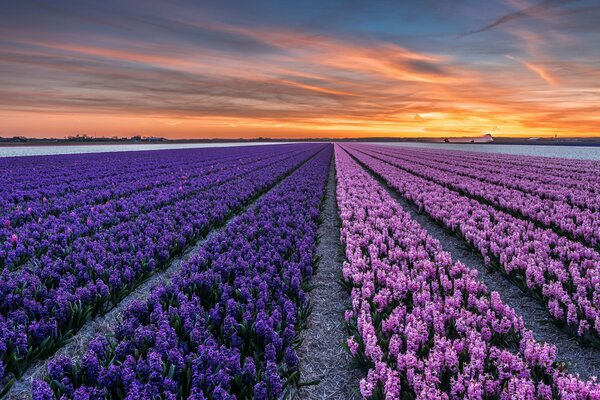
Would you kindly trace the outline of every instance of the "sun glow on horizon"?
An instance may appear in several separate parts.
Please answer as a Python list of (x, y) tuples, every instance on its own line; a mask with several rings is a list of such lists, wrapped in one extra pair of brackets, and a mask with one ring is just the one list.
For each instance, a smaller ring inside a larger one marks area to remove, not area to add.
[[(0, 135), (55, 137), (84, 133), (107, 136), (158, 135), (170, 138), (222, 137), (366, 137), (370, 136), (417, 137), (475, 136), (491, 133), (497, 136), (600, 136), (600, 57), (590, 43), (598, 31), (591, 27), (586, 34), (563, 27), (570, 23), (587, 23), (582, 14), (529, 16), (529, 21), (502, 23), (501, 12), (510, 12), (517, 4), (497, 4), (500, 23), (487, 26), (485, 16), (475, 18), (457, 5), (450, 25), (443, 35), (416, 35), (409, 31), (385, 31), (388, 27), (349, 30), (347, 26), (311, 27), (308, 23), (284, 24), (268, 16), (251, 26), (222, 10), (211, 10), (213, 18), (199, 8), (178, 2), (167, 10), (158, 3), (148, 7), (148, 15), (136, 16), (124, 5), (122, 15), (104, 6), (75, 12), (66, 5), (49, 8), (47, 14), (32, 15), (34, 22), (27, 27), (15, 23), (17, 16), (33, 12), (36, 5), (13, 6), (1, 17), (3, 40), (0, 44)], [(422, 22), (434, 26), (437, 10), (433, 10), (432, 21)], [(475, 25), (485, 26), (479, 30), (468, 28)]]

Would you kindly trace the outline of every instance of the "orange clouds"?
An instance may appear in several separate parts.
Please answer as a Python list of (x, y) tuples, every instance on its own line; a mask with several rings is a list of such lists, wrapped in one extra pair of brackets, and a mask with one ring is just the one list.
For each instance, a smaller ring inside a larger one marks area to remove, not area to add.
[(223, 46), (201, 46), (191, 39), (172, 47), (166, 42), (137, 42), (133, 40), (98, 40), (93, 45), (75, 37), (61, 40), (38, 38), (34, 40), (14, 39), (0, 46), (1, 71), (6, 79), (0, 90), (0, 123), (2, 133), (46, 136), (96, 132), (101, 135), (157, 135), (175, 137), (228, 137), (427, 136), (476, 135), (498, 130), (501, 134), (531, 136), (553, 135), (557, 131), (566, 135), (586, 135), (598, 132), (599, 86), (594, 80), (564, 73), (567, 68), (598, 78), (598, 70), (593, 66), (540, 61), (539, 36), (520, 31), (528, 57), (499, 57), (501, 62), (480, 64), (463, 60), (449, 52), (419, 51), (381, 40), (358, 41), (331, 35), (310, 35), (290, 29), (248, 29), (220, 23), (195, 24), (176, 20), (196, 35), (200, 31)]
[(558, 82), (555, 77), (553, 77), (551, 73), (547, 70), (541, 66), (531, 63), (523, 61), (523, 65), (524, 65), (529, 69), (535, 73), (542, 79), (551, 85), (555, 85), (559, 83)]
[(531, 71), (544, 81), (550, 85), (556, 85), (559, 83), (558, 80), (551, 71), (539, 64), (537, 64), (523, 60), (519, 60), (512, 56), (505, 56), (510, 59), (518, 62)]

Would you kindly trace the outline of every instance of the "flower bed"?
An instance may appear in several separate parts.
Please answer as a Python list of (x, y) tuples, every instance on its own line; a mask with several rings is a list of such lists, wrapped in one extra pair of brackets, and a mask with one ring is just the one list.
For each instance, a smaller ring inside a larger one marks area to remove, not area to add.
[(530, 222), (522, 220), (457, 193), (433, 182), (414, 175), (358, 151), (350, 150), (353, 155), (379, 175), (392, 187), (445, 227), (459, 234), (482, 254), (486, 263), (499, 267), (516, 282), (538, 296), (539, 300), (545, 304), (552, 316), (574, 334), (594, 345), (599, 346), (600, 317), (599, 311), (600, 297), (600, 258), (597, 252), (591, 249), (548, 230), (537, 228)]
[(600, 386), (593, 381), (584, 382), (564, 373), (555, 359), (555, 348), (536, 342), (531, 332), (524, 328), (522, 320), (511, 308), (503, 304), (498, 294), (490, 291), (477, 278), (477, 273), (452, 260), (436, 240), (432, 238), (340, 147), (336, 147), (337, 196), (342, 222), (341, 239), (345, 247), (344, 279), (352, 293), (352, 309), (345, 313), (351, 335), (348, 341), (348, 348), (357, 361), (368, 371), (360, 386), (361, 394), (367, 399), (494, 399), (550, 399), (554, 398), (593, 399), (600, 397)]
[[(559, 181), (554, 184), (551, 193), (547, 188), (543, 196), (521, 188), (526, 185), (539, 186), (535, 181), (535, 174), (528, 174), (520, 179), (510, 175), (510, 165), (484, 173), (478, 163), (468, 163), (463, 167), (453, 161), (451, 165), (444, 163), (444, 155), (439, 155), (437, 160), (424, 159), (419, 156), (407, 155), (403, 153), (359, 148), (363, 151), (402, 169), (438, 183), (467, 196), (475, 198), (516, 216), (533, 222), (542, 227), (552, 229), (558, 233), (581, 242), (587, 246), (600, 248), (600, 211), (600, 195), (586, 191), (582, 194), (571, 188), (565, 188)], [(579, 198), (578, 205), (573, 205), (568, 199)], [(526, 182), (515, 190), (519, 181)], [(553, 194), (548, 198), (549, 193)]]
[[(10, 273), (6, 269), (0, 277), (0, 354), (5, 371), (18, 377), (34, 361), (52, 354), (60, 346), (89, 319), (108, 310), (130, 292), (144, 279), (169, 263), (171, 257), (181, 252), (192, 243), (220, 224), (254, 198), (271, 187), (280, 179), (323, 149), (324, 145), (300, 145), (300, 150), (285, 158), (280, 158), (257, 169), (223, 169), (217, 181), (222, 183), (206, 190), (196, 191), (149, 213), (144, 214), (108, 229), (99, 231), (95, 236), (79, 238), (70, 244), (63, 258), (42, 258), (35, 265)], [(184, 193), (189, 188), (181, 186)]]
[[(0, 229), (0, 269), (5, 268), (13, 270), (27, 262), (33, 263), (45, 256), (54, 258), (60, 257), (73, 241), (128, 221), (184, 198), (197, 194), (197, 192), (247, 172), (275, 162), (290, 155), (280, 149), (270, 155), (253, 153), (240, 158), (228, 158), (224, 160), (202, 159), (194, 165), (182, 165), (177, 163), (171, 168), (163, 172), (145, 172), (137, 171), (138, 175), (125, 176), (123, 181), (111, 177), (104, 179), (85, 179), (72, 181), (73, 177), (62, 181), (62, 188), (79, 187), (62, 196), (43, 187), (43, 198), (34, 200), (13, 203), (10, 211), (5, 214)], [(172, 160), (168, 157), (163, 158), (159, 156), (155, 162), (161, 162), (168, 165)], [(26, 191), (25, 198), (37, 197), (30, 191)], [(96, 186), (99, 180), (104, 186)], [(150, 164), (148, 168), (155, 169), (154, 165)], [(231, 170), (231, 174), (226, 174), (225, 170)]]
[(305, 286), (312, 273), (315, 260), (317, 223), (331, 155), (330, 146), (301, 167), (257, 202), (256, 207), (234, 219), (224, 231), (210, 238), (173, 279), (171, 283), (156, 287), (149, 301), (132, 305), (115, 331), (114, 337), (97, 337), (78, 363), (63, 356), (50, 361), (47, 380), (35, 383), (33, 396), (38, 399), (65, 398), (112, 398), (269, 399), (279, 398), (287, 388), (298, 382), (298, 361), (294, 350), (298, 344), (297, 333), (305, 319), (308, 310)]
[[(372, 146), (372, 150), (383, 151), (390, 154), (418, 156), (420, 160), (432, 160), (437, 162), (448, 163), (448, 165), (477, 166), (473, 173), (481, 172), (502, 172), (494, 177), (488, 175), (489, 178), (500, 178), (511, 175), (515, 180), (503, 180), (503, 183), (528, 191), (559, 200), (566, 200), (570, 201), (581, 195), (583, 199), (591, 194), (600, 194), (600, 180), (598, 176), (600, 169), (597, 161), (580, 160), (574, 159), (546, 158), (527, 156), (514, 156), (506, 154), (477, 153), (477, 152), (419, 149), (394, 148), (378, 146)], [(564, 196), (565, 192), (576, 196)], [(553, 197), (554, 193), (559, 197)]]

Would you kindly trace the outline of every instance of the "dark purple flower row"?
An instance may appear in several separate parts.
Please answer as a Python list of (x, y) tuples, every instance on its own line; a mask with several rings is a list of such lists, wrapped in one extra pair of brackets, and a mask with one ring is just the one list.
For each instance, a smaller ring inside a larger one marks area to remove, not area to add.
[[(173, 168), (185, 168), (200, 161), (217, 161), (232, 154), (223, 149), (195, 149), (191, 151), (185, 150), (126, 153), (105, 153), (74, 155), (23, 157), (0, 159), (0, 185), (9, 192), (0, 201), (2, 213), (12, 210), (19, 206), (32, 206), (46, 198), (59, 196), (91, 187), (98, 187), (103, 183), (117, 183), (129, 177), (147, 174), (153, 171), (157, 174)], [(258, 151), (257, 147), (248, 147), (249, 151)], [(158, 161), (166, 159), (167, 163), (162, 164)], [(247, 149), (240, 149), (240, 156)]]
[[(268, 155), (270, 146), (251, 146), (224, 154), (220, 152), (209, 152), (189, 153), (184, 157), (175, 153), (157, 151), (154, 158), (139, 160), (132, 157), (130, 166), (111, 159), (106, 161), (113, 164), (105, 165), (104, 160), (93, 165), (87, 165), (88, 170), (78, 171), (73, 165), (63, 168), (70, 172), (64, 176), (48, 179), (45, 174), (35, 174), (36, 167), (30, 167), (28, 172), (34, 177), (30, 181), (19, 184), (5, 182), (0, 184), (8, 193), (1, 199), (0, 214), (5, 216), (2, 226), (9, 222), (12, 227), (17, 227), (27, 222), (68, 211), (78, 206), (98, 204), (110, 199), (119, 197), (135, 191), (152, 188), (181, 178), (202, 167), (214, 168), (243, 159)], [(121, 154), (120, 159), (129, 159)]]
[(330, 144), (325, 149), (258, 201), (255, 208), (234, 219), (223, 232), (211, 237), (173, 279), (171, 283), (157, 286), (148, 302), (134, 304), (129, 308), (112, 336), (95, 338), (81, 359), (76, 362), (66, 357), (58, 357), (49, 363), (47, 380), (34, 383), (33, 399), (153, 399), (276, 399), (281, 397), (286, 387), (298, 381), (297, 334), (307, 310), (307, 296), (302, 287), (312, 275), (315, 260), (318, 216), (332, 151)]
[[(404, 151), (398, 151), (379, 148), (362, 148), (366, 153), (405, 170), (492, 205), (519, 217), (532, 221), (545, 228), (553, 229), (558, 233), (573, 239), (578, 240), (591, 247), (597, 246), (600, 242), (600, 210), (600, 196), (589, 192), (579, 197), (586, 206), (575, 206), (564, 200), (556, 200), (542, 197), (538, 195), (518, 189), (507, 187), (517, 180), (513, 177), (504, 175), (508, 167), (488, 173), (482, 171), (478, 164), (471, 164), (467, 167), (462, 167), (455, 164), (450, 165), (416, 156), (412, 156)], [(557, 184), (554, 189), (555, 193), (561, 193), (566, 198), (572, 191)], [(527, 177), (524, 181), (531, 182)], [(441, 155), (437, 157), (443, 159)]]
[[(38, 264), (10, 273), (6, 269), (0, 276), (0, 356), (6, 370), (18, 376), (32, 362), (51, 353), (89, 318), (105, 312), (117, 303), (143, 279), (166, 264), (172, 256), (180, 252), (215, 226), (222, 224), (229, 216), (238, 211), (253, 198), (266, 190), (307, 159), (322, 149), (324, 145), (298, 145), (292, 156), (239, 175), (237, 169), (221, 171), (221, 184), (183, 198), (106, 230), (101, 230), (93, 237), (83, 237), (72, 242), (63, 259), (41, 259)], [(279, 152), (288, 153), (288, 146), (272, 148), (275, 160)]]
[(556, 348), (537, 342), (530, 331), (525, 328), (522, 319), (493, 292), (477, 279), (477, 273), (458, 262), (453, 262), (449, 253), (400, 207), (397, 202), (342, 149), (336, 145), (337, 199), (342, 221), (341, 239), (345, 247), (346, 262), (343, 267), (344, 280), (351, 291), (352, 307), (345, 315), (351, 335), (347, 343), (349, 351), (368, 372), (360, 384), (361, 393), (365, 399), (521, 399), (527, 400), (556, 399), (598, 399), (600, 387), (595, 381), (584, 381), (562, 372), (555, 358)]
[[(290, 147), (290, 152), (278, 151), (273, 154), (260, 154), (247, 157), (230, 159), (228, 163), (214, 162), (205, 162), (196, 168), (191, 168), (185, 172), (175, 170), (162, 177), (140, 177), (129, 184), (131, 191), (121, 190), (114, 193), (101, 204), (78, 204), (78, 208), (70, 209), (72, 198), (67, 199), (67, 204), (61, 201), (66, 198), (53, 199), (48, 202), (49, 207), (63, 206), (66, 210), (58, 215), (51, 215), (47, 217), (38, 217), (18, 227), (13, 227), (9, 222), (0, 228), (0, 242), (3, 246), (0, 250), (0, 268), (7, 268), (13, 270), (26, 262), (38, 262), (43, 258), (62, 258), (64, 252), (69, 250), (72, 241), (87, 236), (92, 236), (100, 231), (105, 232), (108, 228), (131, 220), (142, 214), (151, 213), (156, 209), (184, 198), (195, 196), (197, 192), (222, 183), (224, 179), (230, 179), (297, 153), (298, 148)], [(94, 196), (92, 192), (78, 194), (76, 201)], [(225, 174), (226, 169), (234, 171), (235, 175)]]
[(185, 171), (195, 171), (222, 160), (195, 160), (191, 162), (176, 164), (167, 159), (168, 168), (161, 164), (160, 170), (151, 164), (142, 169), (124, 174), (114, 171), (114, 174), (104, 177), (91, 177), (79, 179), (75, 177), (65, 180), (58, 180), (54, 188), (45, 187), (32, 190), (17, 188), (10, 190), (13, 195), (20, 190), (21, 194), (19, 199), (5, 202), (3, 209), (0, 213), (3, 217), (2, 227), (14, 230), (28, 224), (51, 218), (64, 218), (64, 215), (72, 211), (78, 212), (78, 208), (100, 205), (109, 200), (129, 196), (130, 194), (175, 182), (177, 178), (181, 179), (185, 175)]
[(433, 218), (450, 230), (455, 231), (482, 254), (486, 263), (495, 265), (516, 281), (536, 295), (558, 322), (566, 326), (577, 336), (584, 338), (595, 345), (599, 345), (600, 319), (600, 256), (593, 250), (569, 239), (560, 236), (550, 230), (535, 227), (533, 223), (517, 218), (471, 198), (463, 196), (436, 183), (420, 177), (356, 150), (354, 146), (347, 148), (350, 153), (380, 176), (403, 196), (414, 203)]
[[(234, 155), (229, 147), (210, 147), (203, 148), (145, 151), (129, 151), (100, 153), (36, 156), (0, 158), (0, 176), (2, 184), (7, 183), (22, 190), (33, 189), (42, 189), (46, 187), (59, 184), (63, 180), (69, 180), (78, 181), (80, 177), (91, 181), (116, 174), (146, 171), (145, 166), (151, 166), (159, 170), (170, 167), (166, 165), (160, 165), (156, 163), (156, 159), (168, 159), (172, 162), (184, 164), (190, 161), (202, 159), (207, 160), (212, 159), (216, 160)], [(268, 146), (236, 147), (236, 153), (241, 154), (266, 150)], [(35, 179), (31, 178), (35, 174)]]

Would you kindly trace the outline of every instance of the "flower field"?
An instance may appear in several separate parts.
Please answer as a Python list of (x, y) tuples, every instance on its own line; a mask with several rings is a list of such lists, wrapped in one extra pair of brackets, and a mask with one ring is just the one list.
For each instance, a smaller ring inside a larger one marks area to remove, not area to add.
[[(550, 314), (560, 323), (573, 330), (575, 335), (598, 346), (600, 326), (600, 253), (594, 248), (559, 234), (550, 229), (539, 227), (529, 219), (516, 217), (499, 208), (450, 188), (443, 180), (450, 173), (430, 171), (431, 175), (420, 174), (420, 167), (408, 167), (393, 156), (350, 150), (353, 154), (405, 196), (446, 227), (461, 235), (482, 254), (486, 262), (494, 264), (513, 279), (525, 287), (545, 303)], [(594, 210), (595, 221), (600, 221), (600, 214)], [(558, 193), (562, 186), (556, 185), (555, 189)], [(566, 194), (564, 204), (568, 202)], [(579, 223), (574, 217), (572, 221)]]
[[(477, 278), (477, 273), (456, 262), (441, 248), (440, 243), (428, 235), (345, 151), (338, 147), (336, 151), (336, 166), (338, 173), (338, 202), (343, 225), (341, 235), (347, 259), (343, 269), (344, 279), (351, 288), (352, 308), (346, 314), (351, 333), (347, 344), (350, 351), (368, 370), (367, 377), (360, 382), (361, 394), (367, 398), (467, 398), (542, 399), (561, 398), (584, 399), (600, 397), (600, 386), (594, 382), (584, 382), (563, 373), (556, 361), (554, 347), (536, 341), (533, 333), (525, 328), (522, 319), (509, 307), (503, 304), (498, 292), (491, 292)], [(367, 159), (376, 169), (378, 164), (372, 159)]]
[[(561, 341), (541, 341), (528, 322), (533, 318), (547, 318), (557, 335), (573, 342), (583, 352), (600, 352), (600, 162), (349, 143), (333, 144), (299, 144), (28, 157), (1, 160), (0, 245), (0, 397), (46, 399), (254, 399), (303, 398), (302, 386), (320, 384), (321, 378), (309, 383), (301, 372), (299, 353), (312, 326), (339, 320), (345, 341), (329, 344), (348, 356), (347, 362), (318, 365), (312, 369), (343, 375), (359, 369), (350, 381), (358, 398), (384, 399), (600, 399), (600, 386), (594, 378), (578, 376), (558, 355)], [(398, 196), (480, 256), (482, 264), (522, 290), (522, 295), (543, 305), (545, 316), (523, 315), (504, 301), (503, 289), (483, 284), (478, 272), (446, 252), (445, 243), (418, 223), (394, 196)], [(313, 297), (311, 279), (319, 273), (320, 225), (340, 223), (337, 275), (347, 294), (344, 299)], [(314, 317), (310, 310), (316, 302), (348, 301), (345, 314)], [(335, 217), (323, 219), (325, 192), (333, 184), (335, 196)], [(95, 321), (116, 310), (119, 318), (89, 335)], [(173, 271), (143, 294), (144, 283), (164, 271)], [(60, 352), (73, 341), (79, 344), (74, 354)], [(309, 350), (301, 362), (311, 362)]]
[[(122, 186), (128, 186), (132, 177), (117, 175), (107, 191), (96, 202), (73, 205), (72, 198), (78, 195), (67, 183), (73, 171), (57, 164), (55, 182), (65, 182), (65, 187), (51, 188), (56, 197), (50, 197), (44, 192), (45, 184), (21, 180), (26, 188), (17, 193), (12, 203), (5, 203), (6, 214), (4, 228), (4, 260), (0, 286), (0, 348), (4, 374), (11, 373), (17, 378), (34, 362), (50, 354), (72, 335), (88, 320), (105, 312), (117, 303), (142, 280), (164, 265), (191, 242), (196, 241), (259, 194), (273, 186), (276, 182), (323, 148), (315, 145), (293, 145), (267, 151), (261, 148), (244, 148), (228, 154), (191, 154), (196, 160), (185, 166), (175, 164), (160, 174), (137, 180), (136, 190), (122, 194)], [(115, 176), (108, 171), (99, 170), (98, 165), (120, 165), (101, 158), (97, 160), (83, 160), (82, 170), (93, 175), (96, 169), (101, 176)], [(171, 160), (181, 160), (182, 154), (165, 152), (153, 161), (169, 165)], [(130, 163), (147, 166), (149, 160), (143, 157)], [(21, 202), (25, 203), (31, 216), (23, 217)], [(64, 160), (67, 165), (78, 164), (78, 160)], [(29, 244), (37, 238), (41, 245)]]

